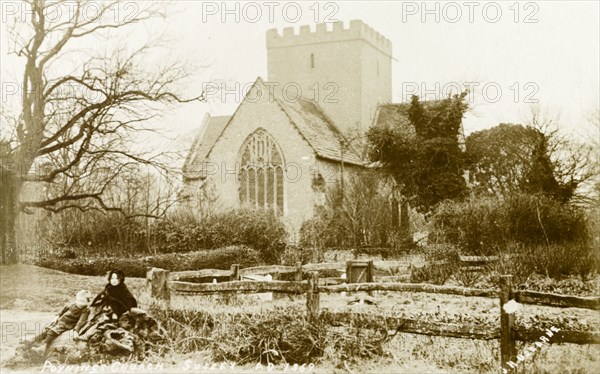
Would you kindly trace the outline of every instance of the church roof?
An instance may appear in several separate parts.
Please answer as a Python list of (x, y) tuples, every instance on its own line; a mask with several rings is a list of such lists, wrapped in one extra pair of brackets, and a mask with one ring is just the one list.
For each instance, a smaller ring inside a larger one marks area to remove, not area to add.
[[(376, 115), (374, 121), (374, 126), (384, 126), (393, 124), (404, 125), (402, 126), (412, 127), (409, 120), (409, 115), (410, 103), (390, 103), (386, 104), (382, 104), (378, 106)], [(430, 101), (422, 101), (421, 103), (426, 110), (434, 108), (442, 102), (442, 100), (432, 100)]]
[[(410, 122), (408, 113), (411, 103), (391, 103), (389, 104), (383, 104), (378, 106), (374, 120), (373, 126), (380, 126), (384, 127), (394, 125), (399, 126), (407, 132), (407, 134), (416, 135), (415, 130)], [(425, 110), (431, 110), (436, 108), (443, 100), (432, 100), (430, 101), (422, 101), (421, 103)], [(463, 124), (461, 123), (458, 136), (460, 146), (464, 149), (465, 138)]]
[[(310, 100), (303, 98), (294, 101), (284, 100), (280, 92), (275, 88), (274, 93), (274, 101), (284, 112), (289, 118), (291, 123), (319, 157), (335, 161), (341, 162), (342, 158), (341, 143), (348, 144), (340, 131), (317, 104)], [(199, 132), (191, 148), (183, 168), (184, 179), (193, 179), (204, 178), (201, 165), (208, 157), (214, 145), (225, 129), (233, 116), (225, 116), (213, 117), (207, 114), (204, 119)], [(364, 165), (364, 162), (354, 148), (346, 146), (343, 153), (343, 162), (358, 165)], [(255, 84), (264, 82), (259, 77)], [(240, 105), (244, 105), (243, 101)]]
[(409, 120), (408, 111), (410, 107), (410, 103), (399, 103), (395, 104), (383, 104), (378, 106), (374, 120), (373, 126), (377, 126), (386, 127), (392, 125), (398, 125), (411, 131), (412, 130), (412, 126)]
[(232, 116), (210, 116), (210, 114), (206, 114), (199, 131), (193, 143), (187, 158), (183, 167), (183, 172), (186, 179), (195, 179), (204, 177), (202, 174), (201, 165), (206, 159), (212, 147), (223, 131)]
[[(316, 103), (310, 100), (302, 98), (292, 102), (284, 100), (276, 97), (277, 102), (287, 115), (303, 137), (313, 149), (318, 156), (327, 159), (342, 162), (342, 157), (341, 144), (349, 144), (339, 130)], [(359, 165), (365, 164), (356, 151), (352, 147), (344, 147), (343, 162)]]

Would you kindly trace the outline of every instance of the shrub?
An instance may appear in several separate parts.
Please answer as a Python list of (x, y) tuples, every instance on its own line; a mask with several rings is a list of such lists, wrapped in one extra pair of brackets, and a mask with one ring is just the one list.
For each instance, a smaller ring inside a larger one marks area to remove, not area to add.
[(411, 272), (411, 282), (416, 283), (428, 283), (440, 285), (444, 285), (456, 271), (460, 268), (458, 251), (453, 245), (436, 244), (438, 245), (431, 245), (423, 250), (424, 259), (426, 260), (426, 266), (419, 268), (413, 268)]
[(588, 240), (588, 234), (587, 225), (584, 213), (576, 207), (564, 204), (544, 196), (519, 194), (505, 199), (483, 198), (473, 198), (464, 202), (447, 202), (440, 204), (436, 210), (432, 219), (433, 232), (432, 237), (437, 241), (450, 243), (456, 245), (463, 253), (475, 255), (492, 255), (497, 254), (512, 243), (529, 246), (575, 243)]
[(484, 276), (480, 271), (467, 268), (468, 267), (461, 267), (456, 270), (453, 275), (453, 279), (460, 285), (464, 287), (473, 287), (481, 281), (483, 280)]
[(455, 202), (447, 201), (440, 204), (437, 208), (432, 218), (432, 230), (430, 236), (434, 241), (453, 244), (465, 253), (476, 255), (487, 255), (498, 252), (506, 235), (503, 231), (507, 228), (502, 225), (502, 212), (500, 201), (489, 198), (467, 200), (463, 202)]
[(526, 263), (535, 272), (551, 278), (559, 279), (564, 278), (570, 275), (579, 275), (583, 281), (589, 280), (587, 279), (598, 270), (598, 254), (596, 249), (591, 245), (584, 243), (575, 243), (571, 244), (562, 244), (540, 245), (528, 247), (520, 260)]
[(363, 359), (376, 359), (387, 354), (383, 346), (390, 340), (385, 319), (377, 316), (355, 316), (349, 321), (332, 321), (329, 313), (324, 310), (319, 319), (310, 323), (306, 320), (306, 312), (304, 308), (290, 307), (275, 307), (259, 313), (246, 313), (181, 309), (162, 309), (154, 305), (150, 311), (161, 323), (172, 342), (171, 346), (179, 353), (186, 353), (209, 348), (215, 361), (226, 360), (242, 365), (252, 363), (273, 363), (310, 364), (329, 359), (338, 364), (347, 361), (355, 363)]
[[(392, 221), (393, 212), (390, 197), (393, 196), (391, 189), (385, 185), (384, 180), (376, 171), (362, 171), (352, 174), (344, 185), (338, 184), (330, 186), (325, 192), (325, 204), (318, 209), (314, 218), (304, 222), (300, 230), (300, 246), (315, 248), (343, 248), (364, 249), (386, 247), (390, 246), (400, 230), (399, 224)], [(407, 231), (403, 237), (409, 237)]]
[(53, 248), (87, 248), (85, 252), (104, 252), (109, 251), (113, 253), (147, 253), (150, 238), (148, 234), (146, 222), (143, 218), (128, 219), (118, 212), (98, 212), (94, 211), (84, 212), (76, 210), (66, 210), (59, 213), (44, 213), (47, 215), (37, 224), (37, 236), (47, 241)]
[(282, 256), (281, 263), (288, 266), (295, 266), (297, 262), (304, 264), (315, 262), (319, 262), (322, 254), (318, 249), (308, 248), (304, 248), (293, 245), (287, 245), (284, 252)]
[(599, 255), (592, 243), (580, 242), (575, 243), (542, 245), (521, 245), (512, 242), (499, 255), (499, 260), (488, 266), (489, 270), (497, 275), (504, 274), (513, 274), (514, 284), (527, 284), (536, 274), (557, 280), (573, 275), (581, 277), (581, 281), (587, 281), (598, 272)]
[(208, 249), (234, 245), (245, 245), (258, 251), (262, 259), (268, 263), (279, 263), (282, 253), (285, 248), (287, 235), (284, 224), (272, 211), (263, 210), (239, 209), (213, 215), (198, 221), (191, 217), (178, 215), (158, 222), (154, 228), (157, 238), (157, 243), (163, 244), (165, 252), (185, 252), (199, 248)]
[[(531, 264), (523, 253), (523, 247), (512, 243), (498, 254), (498, 260), (489, 265), (488, 266), (490, 271), (496, 275), (513, 275), (513, 282), (516, 284), (521, 284), (527, 281), (535, 271), (535, 266)], [(497, 285), (497, 280), (493, 282)]]
[(198, 219), (191, 214), (184, 211), (178, 211), (165, 218), (147, 222), (143, 219), (128, 219), (117, 213), (111, 212), (104, 214), (96, 212), (67, 212), (49, 217), (38, 229), (41, 236), (47, 239), (52, 249), (62, 249), (66, 255), (69, 249), (75, 252), (69, 256), (110, 256), (125, 257), (134, 254), (178, 253), (236, 245), (243, 245), (256, 249), (266, 263), (278, 263), (286, 244), (287, 234), (284, 224), (272, 211), (241, 209), (232, 210)]
[(322, 323), (310, 325), (306, 320), (306, 314), (303, 309), (285, 308), (278, 307), (260, 314), (226, 313), (174, 309), (166, 310), (153, 307), (152, 312), (161, 322), (179, 353), (186, 353), (201, 349), (210, 349), (215, 360), (227, 360), (241, 365), (260, 362), (264, 364), (288, 362), (301, 364), (317, 362), (323, 355), (327, 341), (328, 326)]
[(585, 214), (578, 207), (561, 203), (547, 197), (521, 194), (512, 197), (507, 200), (507, 217), (505, 218), (511, 238), (520, 243), (537, 245), (544, 244), (572, 243), (587, 240), (588, 236)]
[(370, 256), (381, 256), (382, 260), (388, 260), (402, 258), (408, 253), (410, 253), (418, 249), (417, 244), (410, 239), (405, 239), (401, 241), (400, 240), (392, 246), (384, 247), (360, 247), (355, 249), (355, 254), (360, 255), (364, 254)]
[(148, 256), (85, 258), (66, 259), (53, 255), (45, 255), (37, 261), (36, 265), (43, 267), (75, 274), (97, 276), (103, 276), (109, 271), (116, 268), (123, 270), (128, 277), (145, 277), (149, 267), (156, 267), (176, 271), (207, 269), (229, 269), (231, 264), (240, 264), (240, 267), (249, 267), (263, 264), (257, 251), (241, 246), (233, 246), (214, 250), (208, 250), (185, 253), (177, 253)]

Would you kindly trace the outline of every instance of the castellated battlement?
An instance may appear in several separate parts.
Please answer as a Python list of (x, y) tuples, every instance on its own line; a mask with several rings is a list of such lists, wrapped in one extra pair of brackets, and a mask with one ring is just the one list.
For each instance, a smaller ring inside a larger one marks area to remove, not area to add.
[(293, 26), (282, 29), (284, 34), (280, 35), (277, 29), (271, 29), (267, 31), (267, 48), (275, 48), (301, 45), (306, 44), (324, 43), (346, 41), (362, 39), (376, 48), (386, 55), (391, 57), (392, 53), (392, 45), (391, 41), (360, 20), (352, 20), (349, 24), (349, 28), (345, 29), (342, 21), (333, 23), (333, 29), (328, 32), (326, 23), (320, 23), (316, 25), (316, 31), (311, 32), (309, 25), (300, 26), (299, 33), (295, 33)]

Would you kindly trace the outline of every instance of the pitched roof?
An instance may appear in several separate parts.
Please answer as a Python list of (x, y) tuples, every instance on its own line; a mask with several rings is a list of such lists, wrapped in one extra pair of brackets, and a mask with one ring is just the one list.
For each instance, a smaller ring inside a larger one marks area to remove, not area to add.
[[(403, 125), (410, 126), (409, 115), (410, 103), (390, 103), (386, 104), (382, 104), (378, 106), (376, 115), (374, 121), (374, 126), (381, 125), (399, 124)], [(425, 110), (432, 109), (439, 105), (443, 100), (432, 100), (430, 101), (420, 101)]]
[(317, 104), (310, 100), (303, 98), (296, 101), (285, 101), (281, 98), (276, 97), (276, 101), (288, 116), (293, 124), (319, 157), (340, 162), (342, 161), (342, 144), (347, 144), (344, 148), (343, 159), (344, 162), (363, 166), (364, 162), (354, 148), (347, 146), (348, 142), (343, 136), (341, 132), (327, 116)]
[(373, 126), (386, 127), (392, 125), (397, 125), (412, 131), (413, 128), (409, 120), (408, 111), (410, 107), (410, 103), (400, 103), (396, 104), (383, 104), (378, 106), (374, 120)]
[(183, 171), (185, 179), (196, 179), (205, 177), (202, 172), (202, 164), (206, 159), (212, 147), (222, 132), (232, 116), (211, 116), (207, 113), (204, 118), (199, 131), (193, 143), (183, 167)]
[[(342, 158), (341, 143), (349, 144), (340, 131), (317, 104), (310, 100), (303, 98), (294, 101), (284, 100), (280, 90), (273, 90), (274, 101), (286, 114), (295, 128), (319, 157), (340, 162)], [(195, 179), (204, 178), (201, 165), (208, 157), (215, 143), (224, 131), (228, 124), (235, 115), (231, 116), (212, 117), (206, 114), (199, 132), (191, 148), (183, 168), (184, 179)], [(362, 166), (364, 162), (354, 148), (346, 146), (343, 153), (343, 162)], [(260, 76), (253, 85), (264, 84)], [(244, 105), (245, 99), (240, 105)]]
[[(413, 135), (415, 134), (415, 130), (409, 120), (409, 115), (408, 113), (411, 103), (392, 103), (390, 104), (385, 104), (379, 105), (374, 119), (373, 126), (380, 126), (384, 127), (392, 125), (399, 126), (409, 134)], [(430, 101), (422, 101), (421, 103), (426, 110), (430, 110), (433, 109), (443, 101), (441, 100), (434, 100)], [(458, 137), (459, 143), (461, 147), (464, 151), (464, 139), (465, 139), (463, 126), (461, 121)]]

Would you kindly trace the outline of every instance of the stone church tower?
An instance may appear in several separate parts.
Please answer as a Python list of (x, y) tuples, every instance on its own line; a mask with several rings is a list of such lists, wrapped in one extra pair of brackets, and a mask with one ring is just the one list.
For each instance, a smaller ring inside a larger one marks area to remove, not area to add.
[(315, 101), (344, 134), (364, 133), (373, 122), (378, 105), (390, 103), (392, 98), (391, 66), (392, 46), (390, 41), (360, 20), (354, 20), (349, 22), (349, 27), (345, 29), (342, 22), (334, 23), (332, 30), (328, 31), (324, 23), (316, 25), (316, 32), (311, 32), (309, 25), (301, 26), (297, 35), (292, 27), (284, 28), (281, 36), (275, 28), (267, 32), (268, 82), (277, 82), (292, 101), (300, 88), (302, 96)]

